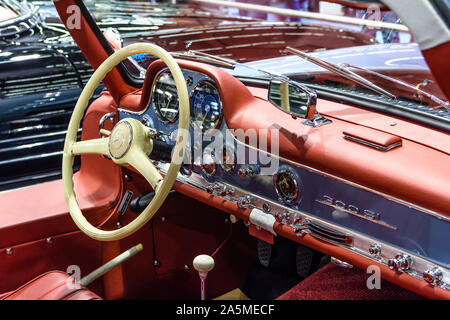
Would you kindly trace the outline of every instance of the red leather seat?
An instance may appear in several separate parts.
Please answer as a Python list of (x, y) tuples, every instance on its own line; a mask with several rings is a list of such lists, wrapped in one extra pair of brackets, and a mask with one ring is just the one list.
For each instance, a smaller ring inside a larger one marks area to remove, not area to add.
[(73, 284), (68, 274), (61, 271), (50, 271), (35, 278), (19, 288), (11, 292), (6, 293), (0, 296), (0, 300), (102, 300), (99, 296), (82, 286), (68, 285), (67, 284)]

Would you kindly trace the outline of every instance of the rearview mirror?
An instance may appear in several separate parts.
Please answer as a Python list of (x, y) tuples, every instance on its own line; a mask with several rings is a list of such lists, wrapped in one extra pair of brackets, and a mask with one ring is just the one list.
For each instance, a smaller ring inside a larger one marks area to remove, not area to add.
[(315, 92), (305, 86), (292, 81), (277, 80), (271, 80), (269, 87), (269, 95), (268, 99), (272, 104), (295, 117), (307, 119), (313, 119), (316, 112), (316, 103), (317, 97)]

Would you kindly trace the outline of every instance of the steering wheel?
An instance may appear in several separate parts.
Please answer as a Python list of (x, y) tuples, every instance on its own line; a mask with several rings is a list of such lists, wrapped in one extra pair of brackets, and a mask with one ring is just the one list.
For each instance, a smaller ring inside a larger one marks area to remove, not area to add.
[[(90, 237), (102, 241), (110, 241), (119, 240), (133, 234), (151, 219), (166, 199), (175, 181), (181, 166), (187, 141), (187, 132), (189, 124), (189, 99), (186, 83), (180, 68), (174, 59), (167, 51), (156, 45), (144, 43), (137, 43), (125, 47), (117, 51), (104, 61), (89, 79), (78, 100), (70, 120), (64, 146), (62, 169), (62, 176), (65, 198), (71, 217), (80, 230)], [(116, 124), (108, 137), (77, 142), (77, 135), (82, 117), (95, 90), (103, 79), (115, 66), (128, 57), (140, 53), (150, 54), (159, 58), (165, 63), (171, 72), (176, 85), (179, 101), (179, 124), (176, 143), (169, 168), (164, 179), (149, 158), (153, 147), (152, 136), (148, 129), (140, 121), (130, 118), (123, 119)], [(99, 154), (108, 156), (115, 164), (123, 166), (131, 165), (148, 181), (155, 191), (155, 195), (153, 199), (138, 217), (120, 229), (109, 231), (101, 230), (91, 225), (83, 215), (77, 202), (74, 190), (73, 173), (73, 162), (74, 156), (83, 154)]]

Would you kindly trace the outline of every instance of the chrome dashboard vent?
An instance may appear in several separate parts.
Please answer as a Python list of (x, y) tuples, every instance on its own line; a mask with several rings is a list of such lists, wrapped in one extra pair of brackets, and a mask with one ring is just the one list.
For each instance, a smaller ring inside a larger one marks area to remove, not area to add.
[(308, 230), (312, 236), (324, 241), (344, 245), (352, 245), (353, 241), (352, 237), (348, 235), (338, 232), (322, 225), (318, 224), (314, 222), (310, 222)]

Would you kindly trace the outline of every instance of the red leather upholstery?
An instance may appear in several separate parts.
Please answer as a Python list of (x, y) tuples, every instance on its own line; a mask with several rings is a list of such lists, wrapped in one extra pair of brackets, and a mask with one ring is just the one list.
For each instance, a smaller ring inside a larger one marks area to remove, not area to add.
[(67, 284), (67, 283), (71, 284), (73, 282), (67, 282), (70, 276), (62, 271), (50, 271), (39, 276), (17, 289), (13, 291), (0, 296), (0, 300), (101, 300), (101, 298), (83, 286), (71, 288)]

